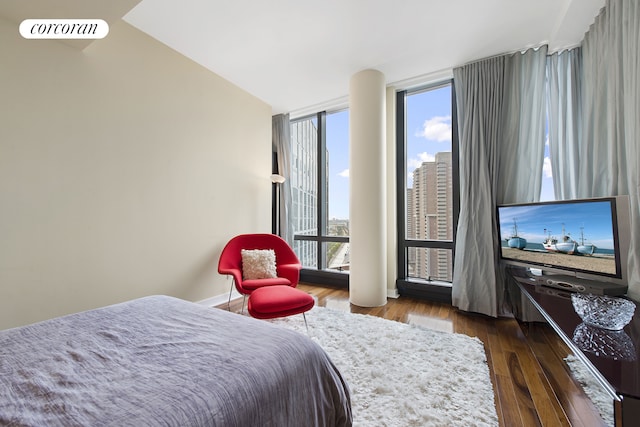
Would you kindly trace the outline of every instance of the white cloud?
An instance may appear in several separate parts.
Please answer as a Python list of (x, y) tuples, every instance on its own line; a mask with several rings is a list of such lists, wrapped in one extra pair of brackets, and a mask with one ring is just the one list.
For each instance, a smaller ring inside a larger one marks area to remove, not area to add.
[(553, 175), (552, 174), (551, 162), (549, 157), (545, 157), (544, 159), (543, 168), (543, 173), (545, 178), (552, 178)]
[(426, 152), (423, 152), (418, 154), (418, 158), (414, 158), (410, 159), (407, 160), (407, 167), (408, 171), (412, 171), (417, 168), (421, 166), (423, 162), (434, 162), (435, 160), (435, 155), (430, 154)]
[(349, 178), (349, 169), (346, 169), (342, 171), (343, 172), (338, 173), (338, 175), (345, 178)]
[(426, 139), (441, 142), (451, 142), (451, 132), (452, 128), (451, 123), (451, 116), (437, 116), (425, 121), (421, 130), (415, 135)]

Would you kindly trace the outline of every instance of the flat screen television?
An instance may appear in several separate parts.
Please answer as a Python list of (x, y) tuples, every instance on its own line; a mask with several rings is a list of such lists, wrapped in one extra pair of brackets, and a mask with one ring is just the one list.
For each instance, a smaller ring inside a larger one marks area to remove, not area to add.
[(497, 206), (497, 216), (501, 262), (511, 265), (541, 270), (542, 274), (557, 274), (582, 279), (627, 286), (627, 262), (630, 232), (628, 195), (612, 197), (503, 205)]

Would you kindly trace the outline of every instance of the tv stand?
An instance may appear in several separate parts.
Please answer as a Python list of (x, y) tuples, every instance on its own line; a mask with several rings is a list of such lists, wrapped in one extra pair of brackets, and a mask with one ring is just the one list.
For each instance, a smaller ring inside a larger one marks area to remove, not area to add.
[[(529, 277), (515, 273), (513, 277), (522, 292), (571, 350), (583, 363), (610, 395), (614, 406), (615, 426), (636, 426), (640, 417), (640, 309), (636, 311), (630, 323), (621, 331), (610, 331), (596, 328), (588, 335), (590, 342), (583, 342), (584, 337), (577, 332), (586, 327), (594, 328), (584, 324), (573, 308), (571, 293), (564, 289), (555, 288), (536, 283)], [(599, 344), (603, 344), (601, 348), (594, 350)]]
[(597, 281), (580, 278), (568, 275), (550, 274), (551, 275), (530, 276), (536, 284), (573, 292), (589, 293), (599, 295), (621, 296), (626, 294), (628, 287), (624, 285)]

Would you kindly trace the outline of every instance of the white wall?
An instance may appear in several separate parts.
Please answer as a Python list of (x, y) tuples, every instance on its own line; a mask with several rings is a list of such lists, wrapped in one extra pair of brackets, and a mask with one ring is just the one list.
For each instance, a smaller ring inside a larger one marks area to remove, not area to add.
[(0, 207), (0, 329), (152, 294), (167, 294), (195, 301), (228, 292), (230, 282), (217, 273), (218, 256), (224, 244), (233, 234), (270, 230), (271, 107), (121, 21), (112, 24), (109, 35), (81, 51), (54, 41), (21, 39), (17, 24), (0, 18)]

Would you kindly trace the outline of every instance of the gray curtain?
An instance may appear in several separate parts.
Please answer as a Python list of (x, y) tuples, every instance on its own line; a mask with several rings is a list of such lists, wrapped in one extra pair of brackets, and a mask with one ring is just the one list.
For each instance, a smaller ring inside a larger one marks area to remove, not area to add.
[(582, 60), (581, 47), (553, 54), (547, 57), (547, 101), (549, 133), (549, 149), (554, 188), (555, 199), (560, 200), (576, 198), (578, 185), (579, 173), (581, 169), (580, 160), (580, 144), (582, 140), (581, 128), (582, 106), (581, 88), (582, 80)]
[(293, 230), (289, 218), (292, 204), (291, 189), (291, 148), (290, 125), (289, 114), (280, 114), (272, 117), (272, 145), (277, 157), (277, 161), (278, 171), (285, 179), (284, 183), (279, 184), (279, 228), (281, 237), (293, 247)]
[(640, 0), (607, 0), (605, 6), (585, 36), (582, 44), (583, 66), (583, 116), (582, 125), (583, 139), (578, 178), (577, 193), (579, 197), (619, 195), (629, 195), (631, 208), (631, 245), (629, 253), (629, 295), (636, 300), (640, 299), (640, 214), (640, 9)]
[(525, 52), (507, 55), (505, 65), (505, 86), (501, 126), (503, 130), (502, 137), (498, 142), (499, 159), (497, 203), (535, 202), (539, 200), (542, 182), (542, 170), (544, 159), (545, 127), (545, 73), (547, 45), (535, 49), (530, 49)]
[(460, 211), (457, 232), (452, 291), (452, 304), (464, 310), (484, 313), (495, 317), (498, 312), (496, 269), (497, 261), (495, 256), (493, 231), (495, 226), (494, 214), (497, 174), (497, 151), (494, 144), (499, 138), (499, 128), (504, 80), (504, 57), (498, 57), (453, 69), (458, 115), (460, 154), (459, 164), (460, 172)]
[(504, 274), (498, 262), (499, 241), (496, 231), (495, 206), (499, 203), (539, 200), (544, 152), (544, 82), (546, 45), (540, 49), (492, 58), (454, 69), (454, 82), (456, 95), (460, 144), (460, 215), (458, 223), (452, 293), (453, 305), (463, 310), (481, 313), (494, 317), (507, 313), (507, 289)]

